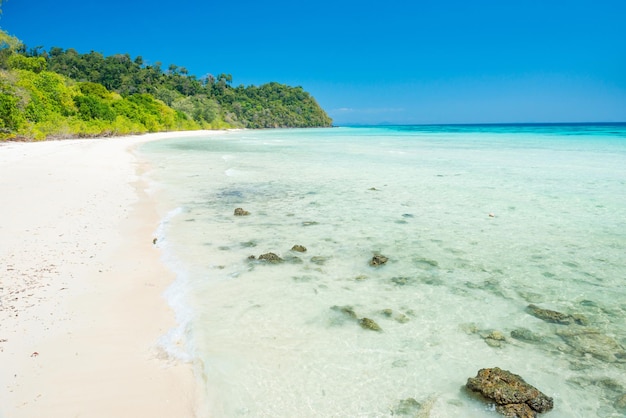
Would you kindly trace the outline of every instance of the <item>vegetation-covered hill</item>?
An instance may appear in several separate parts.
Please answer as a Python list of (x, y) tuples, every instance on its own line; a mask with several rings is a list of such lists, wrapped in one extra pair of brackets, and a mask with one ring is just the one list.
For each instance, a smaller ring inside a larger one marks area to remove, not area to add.
[(81, 54), (72, 49), (51, 48), (48, 52), (37, 48), (29, 50), (17, 39), (0, 30), (0, 139), (43, 139), (51, 137), (82, 137), (179, 130), (236, 128), (319, 127), (331, 126), (332, 121), (311, 96), (301, 87), (292, 87), (274, 82), (258, 86), (232, 86), (232, 75), (226, 74), (198, 79), (184, 68), (172, 64), (164, 71), (160, 63), (145, 65), (141, 57), (132, 58), (126, 54), (106, 57), (96, 52)]

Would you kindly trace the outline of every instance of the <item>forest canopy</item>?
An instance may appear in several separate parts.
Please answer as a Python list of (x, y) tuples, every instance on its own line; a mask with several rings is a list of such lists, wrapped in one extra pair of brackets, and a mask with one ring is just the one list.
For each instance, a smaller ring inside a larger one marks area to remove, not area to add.
[(47, 51), (39, 47), (29, 49), (16, 38), (0, 30), (0, 139), (42, 139), (58, 137), (83, 137), (119, 135), (178, 130), (241, 128), (321, 127), (331, 126), (332, 121), (311, 95), (300, 86), (294, 87), (274, 82), (256, 86), (233, 86), (231, 74), (208, 75), (199, 79), (185, 68), (172, 64), (164, 71), (161, 63), (146, 65), (141, 56), (133, 58), (127, 54), (107, 56), (97, 52), (80, 53), (73, 49), (54, 47)]

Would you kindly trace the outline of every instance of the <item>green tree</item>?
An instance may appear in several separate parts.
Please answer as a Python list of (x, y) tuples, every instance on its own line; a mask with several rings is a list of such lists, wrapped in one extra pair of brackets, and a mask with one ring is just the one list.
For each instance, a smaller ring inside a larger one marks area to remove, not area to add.
[(15, 88), (8, 82), (2, 78), (0, 78), (0, 138), (3, 139), (9, 138), (15, 136), (16, 132), (23, 126), (26, 121), (21, 108), (21, 101), (19, 96), (15, 94)]
[(43, 56), (35, 57), (27, 57), (23, 55), (17, 54), (12, 54), (7, 60), (8, 67), (12, 69), (19, 69), (31, 71), (37, 73), (39, 73), (47, 69), (47, 61)]
[(7, 61), (10, 56), (16, 53), (19, 49), (23, 47), (22, 43), (19, 39), (15, 37), (10, 35), (4, 31), (0, 29), (0, 68), (8, 68)]

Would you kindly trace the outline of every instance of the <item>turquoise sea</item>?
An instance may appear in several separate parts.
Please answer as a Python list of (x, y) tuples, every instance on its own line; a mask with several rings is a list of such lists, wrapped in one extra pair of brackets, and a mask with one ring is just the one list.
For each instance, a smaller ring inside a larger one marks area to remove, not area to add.
[[(177, 278), (166, 294), (182, 325), (163, 337), (162, 343), (171, 355), (193, 362), (203, 396), (200, 417), (498, 417), (492, 405), (465, 391), (464, 384), (482, 368), (499, 367), (517, 374), (555, 400), (548, 417), (624, 417), (626, 413), (626, 124), (594, 125), (388, 126), (293, 130), (232, 131), (200, 138), (173, 138), (145, 144), (138, 152), (151, 163), (149, 192), (157, 199), (162, 216), (157, 245)], [(280, 264), (257, 259), (260, 255), (272, 252), (284, 260)], [(375, 254), (389, 258), (385, 265), (369, 266)], [(361, 326), (365, 317), (375, 322), (380, 332)], [(557, 311), (563, 315), (541, 319), (541, 310)], [(250, 212), (248, 216), (233, 216), (238, 207)], [(295, 244), (306, 247), (306, 252), (291, 250)]]

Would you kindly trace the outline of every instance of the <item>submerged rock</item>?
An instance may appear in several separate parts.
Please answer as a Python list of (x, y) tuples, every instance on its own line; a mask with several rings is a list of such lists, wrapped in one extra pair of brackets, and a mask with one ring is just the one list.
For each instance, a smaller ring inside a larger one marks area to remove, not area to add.
[(540, 335), (534, 333), (530, 330), (525, 328), (519, 328), (510, 332), (511, 337), (518, 340), (526, 342), (535, 344), (543, 342), (544, 338)]
[(619, 362), (626, 361), (626, 349), (615, 340), (595, 329), (578, 327), (557, 331), (557, 335), (563, 339), (568, 345), (581, 355), (588, 354), (600, 360), (608, 362)]
[(301, 252), (305, 252), (307, 251), (306, 247), (302, 246), (303, 245), (299, 245), (295, 244), (291, 249), (292, 251)]
[(365, 317), (358, 320), (359, 323), (362, 328), (366, 329), (380, 332), (382, 329), (376, 322), (371, 319)]
[(487, 345), (492, 347), (497, 348), (501, 348), (506, 341), (505, 337), (500, 331), (494, 330), (487, 333), (481, 333), (480, 335)]
[(331, 307), (331, 309), (343, 315), (344, 319), (348, 319), (353, 320), (356, 322), (364, 329), (376, 331), (382, 331), (382, 329), (376, 322), (371, 319), (367, 318), (359, 318), (352, 306), (347, 305), (341, 306), (335, 305)]
[(555, 323), (565, 325), (575, 324), (582, 325), (587, 325), (588, 321), (583, 315), (577, 314), (572, 315), (566, 314), (556, 311), (541, 308), (531, 303), (526, 309), (527, 312), (532, 315), (547, 322)]
[(391, 282), (396, 285), (399, 286), (403, 286), (411, 284), (416, 281), (415, 280), (415, 279), (408, 277), (402, 276), (398, 276), (400, 277), (395, 277), (391, 278)]
[(351, 319), (357, 320), (359, 318), (358, 317), (352, 306), (347, 305), (343, 306), (339, 306), (335, 305), (330, 308), (333, 310), (339, 312)]
[(400, 313), (394, 317), (394, 320), (402, 324), (406, 323), (410, 321), (410, 318), (406, 315), (402, 313)]
[(538, 415), (531, 407), (524, 403), (520, 404), (497, 405), (496, 410), (503, 415), (507, 417), (520, 418), (534, 418)]
[(624, 394), (618, 398), (614, 403), (614, 408), (620, 412), (626, 413), (626, 394)]
[(405, 323), (410, 321), (410, 318), (406, 315), (402, 313), (399, 313), (394, 316), (394, 313), (392, 309), (387, 308), (380, 311), (380, 312), (384, 317), (388, 318), (392, 318), (396, 321), (400, 323)]
[(436, 399), (433, 395), (427, 399), (419, 403), (415, 398), (409, 398), (399, 401), (396, 407), (391, 410), (392, 415), (407, 416), (414, 418), (427, 418), (431, 416), (431, 411), (435, 403)]
[(496, 367), (479, 370), (476, 377), (468, 379), (466, 386), (469, 390), (480, 393), (484, 397), (496, 403), (496, 409), (501, 413), (507, 416), (524, 418), (529, 417), (535, 417), (537, 413), (547, 412), (553, 408), (553, 399), (547, 396), (531, 385), (525, 382), (521, 377), (510, 372)]
[(419, 413), (421, 409), (421, 405), (418, 401), (413, 398), (406, 398), (408, 399), (400, 400), (398, 404), (392, 411), (394, 415), (407, 415), (413, 417)]
[(374, 267), (378, 266), (383, 265), (388, 262), (388, 258), (382, 255), (378, 254), (376, 255), (374, 255), (370, 262), (369, 261), (370, 266), (374, 266)]
[(287, 255), (284, 259), (285, 262), (293, 264), (302, 264), (303, 262), (304, 261), (300, 258), (296, 256), (292, 255)]
[(416, 265), (429, 268), (435, 268), (439, 267), (439, 265), (437, 261), (421, 257), (417, 257), (413, 259), (413, 261)]
[(318, 256), (314, 256), (309, 260), (313, 263), (319, 265), (324, 265), (326, 262), (331, 257)]
[(236, 208), (234, 211), (234, 215), (237, 216), (246, 216), (250, 214), (251, 213), (247, 211), (242, 208)]
[(270, 252), (261, 255), (257, 258), (260, 260), (267, 261), (267, 262), (275, 264), (283, 262), (284, 260), (276, 254)]

